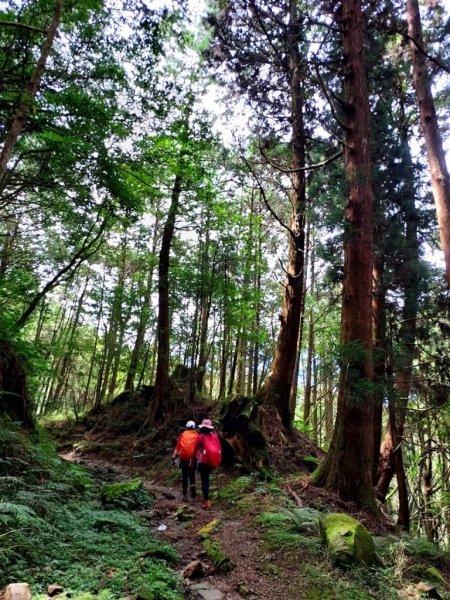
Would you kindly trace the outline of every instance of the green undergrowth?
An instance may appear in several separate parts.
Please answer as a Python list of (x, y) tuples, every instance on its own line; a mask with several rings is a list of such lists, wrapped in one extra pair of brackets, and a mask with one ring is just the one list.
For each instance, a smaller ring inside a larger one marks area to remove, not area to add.
[[(118, 508), (101, 505), (100, 490), (84, 468), (62, 461), (57, 455), (50, 439), (40, 432), (30, 434), (20, 431), (11, 421), (0, 418), (0, 573), (0, 588), (9, 583), (22, 581), (30, 584), (34, 598), (45, 597), (48, 585), (57, 583), (63, 587), (67, 598), (111, 600), (125, 597), (146, 600), (180, 600), (182, 596), (179, 579), (171, 568), (179, 559), (171, 546), (159, 543), (137, 517)], [(139, 506), (134, 496), (133, 507), (142, 509), (148, 506), (148, 495)]]
[(279, 506), (285, 502), (286, 497), (276, 481), (267, 482), (260, 479), (255, 473), (251, 475), (243, 475), (235, 478), (220, 486), (219, 499), (225, 503), (228, 508), (235, 509), (240, 514), (258, 512), (262, 510), (269, 510), (271, 506), (275, 503)]
[[(414, 573), (411, 569), (411, 555), (407, 556), (406, 551), (418, 546), (420, 551), (425, 550), (420, 542), (416, 544), (410, 540), (405, 543), (397, 538), (386, 538), (386, 543), (382, 544), (383, 551), (378, 553), (380, 564), (376, 567), (355, 566), (345, 569), (334, 567), (319, 536), (317, 522), (320, 512), (310, 507), (300, 508), (292, 507), (288, 509), (262, 512), (256, 520), (257, 524), (262, 530), (262, 535), (268, 553), (281, 549), (286, 550), (287, 561), (301, 568), (305, 583), (305, 590), (302, 594), (302, 600), (368, 600), (372, 599), (385, 600), (395, 600), (408, 597), (420, 578), (414, 577)], [(450, 598), (444, 586), (440, 588), (441, 598)], [(425, 542), (426, 550), (430, 556), (433, 554), (431, 546)]]

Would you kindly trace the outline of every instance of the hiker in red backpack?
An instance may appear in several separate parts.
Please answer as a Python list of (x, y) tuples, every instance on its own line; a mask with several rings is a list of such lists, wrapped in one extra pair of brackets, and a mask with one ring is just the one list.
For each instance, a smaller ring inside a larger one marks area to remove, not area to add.
[(217, 435), (214, 431), (214, 427), (212, 423), (209, 419), (204, 419), (199, 427), (200, 434), (197, 440), (194, 450), (194, 455), (197, 459), (197, 465), (201, 480), (202, 492), (203, 497), (202, 504), (202, 508), (207, 509), (211, 509), (211, 502), (209, 498), (209, 479), (214, 467), (220, 466), (221, 458), (221, 447), (219, 439)]
[(178, 456), (180, 460), (183, 501), (187, 500), (188, 481), (190, 484), (190, 490), (192, 499), (196, 497), (195, 480), (195, 447), (199, 435), (195, 430), (195, 421), (189, 420), (186, 424), (186, 428), (180, 435), (172, 456), (174, 462)]

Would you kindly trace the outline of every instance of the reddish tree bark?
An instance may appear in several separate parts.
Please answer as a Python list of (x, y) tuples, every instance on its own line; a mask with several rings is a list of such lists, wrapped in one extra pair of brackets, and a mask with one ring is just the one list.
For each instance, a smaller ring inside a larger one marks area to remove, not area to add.
[(409, 37), (413, 70), (413, 77), (419, 111), (421, 128), (424, 137), (431, 177), (432, 187), (437, 216), (441, 246), (444, 254), (447, 284), (450, 290), (450, 180), (432, 94), (427, 65), (426, 57), (423, 51), (424, 46), (418, 0), (407, 0), (406, 4), (407, 8), (408, 32)]
[(344, 245), (344, 275), (341, 326), (342, 361), (336, 422), (328, 454), (317, 477), (318, 484), (337, 491), (343, 499), (353, 500), (374, 510), (376, 505), (372, 484), (373, 438), (373, 397), (370, 388), (373, 377), (372, 350), (372, 278), (373, 256), (373, 201), (369, 125), (369, 107), (365, 67), (363, 57), (363, 28), (360, 0), (344, 0), (342, 4), (343, 56), (344, 60), (345, 130), (346, 134), (344, 152), (348, 196), (345, 209), (346, 233)]

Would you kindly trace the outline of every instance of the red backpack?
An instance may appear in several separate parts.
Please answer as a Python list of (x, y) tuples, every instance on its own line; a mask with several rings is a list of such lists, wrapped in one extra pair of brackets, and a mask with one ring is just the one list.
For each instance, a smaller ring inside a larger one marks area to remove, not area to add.
[(201, 462), (210, 466), (215, 467), (219, 466), (221, 463), (221, 447), (219, 439), (216, 433), (211, 433), (209, 434), (203, 435), (202, 443)]

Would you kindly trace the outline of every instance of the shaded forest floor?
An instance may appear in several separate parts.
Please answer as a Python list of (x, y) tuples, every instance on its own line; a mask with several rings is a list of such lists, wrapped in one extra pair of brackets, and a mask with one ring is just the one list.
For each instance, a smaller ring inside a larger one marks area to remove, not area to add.
[[(178, 572), (187, 575), (185, 570), (194, 560), (203, 572), (198, 576), (185, 577), (185, 598), (210, 600), (269, 599), (336, 600), (408, 598), (441, 597), (436, 589), (428, 597), (420, 577), (413, 577), (408, 571), (413, 561), (401, 551), (391, 550), (376, 569), (357, 568), (345, 571), (333, 566), (314, 528), (296, 529), (294, 514), (299, 507), (347, 513), (362, 521), (373, 535), (388, 539), (396, 534), (395, 528), (388, 518), (375, 519), (372, 515), (357, 510), (356, 505), (343, 502), (333, 494), (313, 486), (306, 472), (278, 473), (271, 483), (260, 481), (256, 476), (240, 473), (236, 468), (219, 470), (213, 475), (211, 485), (213, 506), (211, 511), (202, 510), (200, 500), (181, 501), (180, 471), (173, 466), (170, 458), (178, 432), (175, 426), (166, 428), (150, 438), (139, 438), (113, 416), (103, 415), (99, 420), (91, 419), (67, 429), (67, 425), (52, 430), (59, 441), (62, 458), (87, 465), (97, 479), (111, 481), (125, 481), (139, 476), (153, 499), (153, 507), (141, 515), (154, 535), (163, 542), (173, 545), (180, 557)], [(205, 549), (204, 540), (198, 530), (213, 522), (211, 539), (226, 559), (226, 573), (216, 567)], [(310, 445), (302, 450), (310, 452)]]

